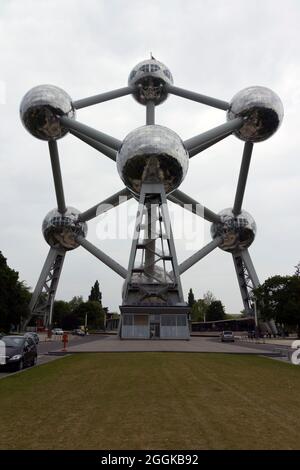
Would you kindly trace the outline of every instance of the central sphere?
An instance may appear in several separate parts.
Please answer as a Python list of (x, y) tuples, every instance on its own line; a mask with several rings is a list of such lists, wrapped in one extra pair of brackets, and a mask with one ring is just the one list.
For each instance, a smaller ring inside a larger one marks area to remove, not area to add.
[(179, 136), (173, 131), (165, 127), (157, 125), (147, 125), (136, 129), (129, 133), (125, 138), (117, 155), (117, 168), (121, 178), (131, 192), (138, 196), (143, 182), (158, 183), (163, 183), (166, 194), (170, 193), (180, 185), (187, 173), (189, 161), (189, 156)]
[(231, 208), (228, 208), (221, 211), (219, 215), (221, 218), (221, 222), (212, 224), (211, 229), (211, 234), (213, 239), (219, 236), (223, 236), (224, 238), (223, 242), (219, 247), (223, 250), (229, 252), (241, 251), (248, 248), (254, 240), (256, 233), (256, 224), (252, 216), (247, 211), (243, 211), (237, 216), (234, 215)]
[(51, 247), (60, 249), (69, 250), (76, 249), (79, 245), (75, 237), (79, 235), (86, 237), (87, 233), (87, 223), (78, 221), (78, 215), (81, 213), (76, 209), (72, 207), (68, 207), (65, 213), (61, 214), (57, 209), (50, 211), (46, 216), (43, 222), (42, 227), (43, 234), (46, 241)]

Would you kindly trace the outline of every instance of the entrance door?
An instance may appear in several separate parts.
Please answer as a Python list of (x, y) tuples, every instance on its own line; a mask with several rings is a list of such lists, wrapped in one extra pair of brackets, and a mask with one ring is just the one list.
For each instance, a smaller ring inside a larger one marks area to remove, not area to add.
[(160, 338), (160, 323), (154, 322), (156, 323), (152, 322), (150, 324), (150, 339), (155, 339)]

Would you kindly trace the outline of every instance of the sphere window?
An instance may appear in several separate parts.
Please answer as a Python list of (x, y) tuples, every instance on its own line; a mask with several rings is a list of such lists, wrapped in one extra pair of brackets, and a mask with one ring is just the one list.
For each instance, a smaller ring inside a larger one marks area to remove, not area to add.
[(140, 71), (144, 72), (145, 73), (150, 72), (150, 65), (148, 64), (143, 65), (141, 68), (140, 66)]

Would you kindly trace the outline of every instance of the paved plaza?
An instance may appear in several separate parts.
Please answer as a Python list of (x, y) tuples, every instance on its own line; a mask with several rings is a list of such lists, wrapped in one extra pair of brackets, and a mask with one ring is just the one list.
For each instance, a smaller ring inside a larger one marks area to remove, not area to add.
[(66, 348), (69, 353), (86, 352), (173, 352), (200, 352), (223, 353), (255, 354), (272, 355), (279, 354), (275, 347), (267, 348), (263, 345), (243, 342), (226, 343), (222, 343), (219, 338), (193, 337), (189, 340), (121, 340), (116, 336), (102, 336), (91, 341), (82, 343), (78, 342)]

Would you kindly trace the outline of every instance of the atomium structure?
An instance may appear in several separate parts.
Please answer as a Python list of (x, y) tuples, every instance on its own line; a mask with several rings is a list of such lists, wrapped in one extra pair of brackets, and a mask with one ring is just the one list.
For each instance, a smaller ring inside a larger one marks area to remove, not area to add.
[[(56, 86), (42, 85), (31, 89), (23, 98), (20, 108), (21, 119), (26, 129), (35, 137), (48, 142), (57, 202), (57, 207), (46, 215), (41, 229), (50, 249), (32, 297), (30, 307), (31, 315), (27, 322), (34, 316), (42, 317), (46, 326), (51, 327), (53, 303), (66, 252), (81, 246), (122, 277), (124, 281), (119, 332), (121, 338), (147, 338), (151, 337), (187, 339), (189, 335), (189, 309), (183, 297), (180, 276), (217, 247), (232, 255), (245, 312), (250, 316), (255, 315), (255, 304), (252, 290), (260, 284), (248, 250), (254, 240), (257, 226), (251, 215), (242, 208), (244, 194), (254, 144), (265, 140), (276, 132), (283, 120), (283, 108), (279, 97), (267, 87), (253, 86), (242, 90), (235, 95), (230, 102), (220, 100), (174, 86), (172, 74), (166, 66), (152, 57), (136, 65), (131, 72), (126, 87), (75, 101), (65, 92)], [(66, 206), (59, 160), (57, 141), (68, 133), (83, 141), (115, 162), (121, 179), (125, 187), (104, 201), (81, 213), (72, 207)], [(178, 189), (187, 174), (190, 159), (232, 134), (244, 142), (244, 147), (236, 192), (232, 207), (223, 210), (217, 214), (205, 207)], [(104, 252), (86, 240), (87, 221), (130, 198), (135, 198), (139, 203), (128, 268), (124, 268)], [(155, 107), (163, 103), (171, 93), (175, 95), (226, 111), (226, 123), (184, 141), (171, 129), (155, 124)], [(76, 110), (130, 94), (146, 109), (146, 124), (132, 131), (122, 141), (77, 121)], [(202, 217), (211, 223), (212, 241), (178, 265), (168, 210), (168, 200)]]

